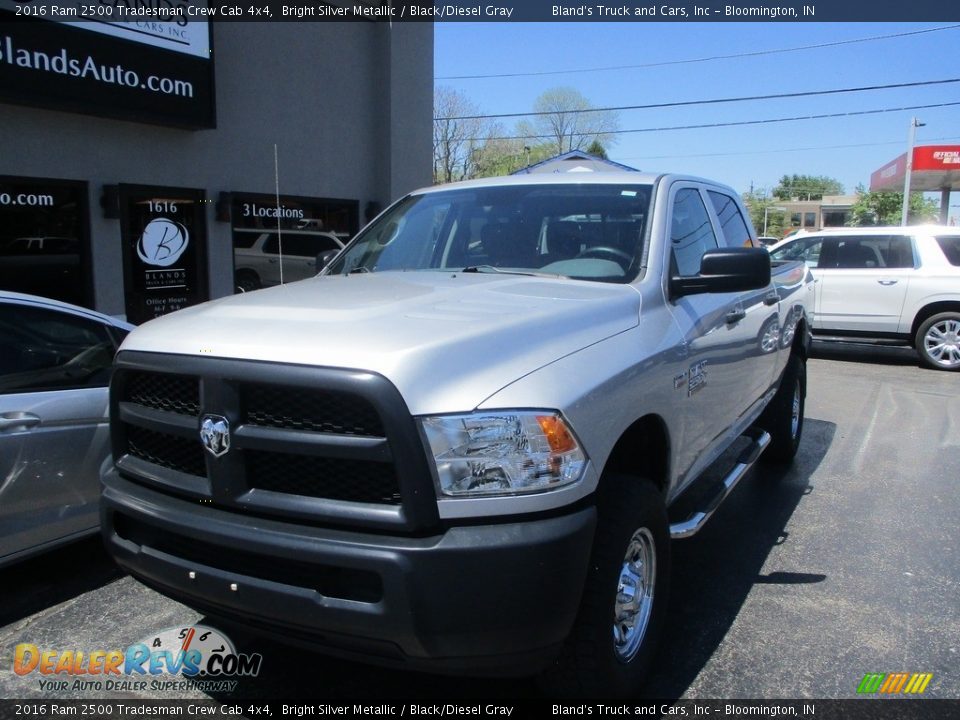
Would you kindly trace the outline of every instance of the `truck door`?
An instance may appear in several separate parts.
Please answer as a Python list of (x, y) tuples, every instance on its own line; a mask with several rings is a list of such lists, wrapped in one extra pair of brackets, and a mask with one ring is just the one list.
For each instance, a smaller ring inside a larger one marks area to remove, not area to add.
[[(740, 294), (739, 301), (743, 314), (739, 328), (751, 338), (752, 346), (745, 347), (742, 382), (747, 383), (738, 416), (749, 410), (750, 406), (770, 388), (783, 366), (778, 367), (778, 345), (780, 336), (781, 320), (779, 313), (779, 298), (774, 287), (769, 287)], [(748, 227), (737, 201), (727, 193), (711, 189), (707, 193), (717, 221), (721, 242), (728, 247), (742, 247), (752, 245), (752, 234)]]
[[(673, 382), (678, 418), (682, 428), (677, 450), (678, 471), (686, 475), (699, 459), (709, 456), (751, 400), (750, 387), (755, 383), (748, 375), (748, 365), (757, 352), (756, 339), (757, 323), (738, 292), (697, 294), (674, 299), (669, 306), (682, 337), (681, 356)], [(679, 183), (672, 187), (669, 220), (669, 271), (672, 276), (694, 276), (699, 274), (701, 257), (706, 251), (720, 246), (704, 195), (696, 185)]]

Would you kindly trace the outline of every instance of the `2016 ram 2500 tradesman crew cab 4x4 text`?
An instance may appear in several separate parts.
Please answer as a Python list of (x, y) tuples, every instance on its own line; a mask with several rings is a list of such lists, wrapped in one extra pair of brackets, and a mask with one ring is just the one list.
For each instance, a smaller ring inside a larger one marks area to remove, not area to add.
[[(103, 477), (103, 525), (107, 546), (121, 565), (144, 582), (213, 616), (231, 618), (344, 656), (451, 672), (538, 673), (561, 692), (605, 696), (636, 692), (665, 616), (671, 539), (694, 533), (757, 457), (789, 462), (796, 451), (803, 423), (811, 284), (802, 262), (772, 267), (766, 250), (744, 246), (753, 234), (740, 201), (731, 189), (697, 178), (627, 173), (612, 175), (529, 176), (470, 182), (411, 193), (383, 212), (316, 278), (207, 303), (148, 323), (131, 334), (119, 352), (110, 393), (115, 467)], [(745, 434), (747, 448), (706, 506), (670, 524), (667, 511), (708, 467)]]

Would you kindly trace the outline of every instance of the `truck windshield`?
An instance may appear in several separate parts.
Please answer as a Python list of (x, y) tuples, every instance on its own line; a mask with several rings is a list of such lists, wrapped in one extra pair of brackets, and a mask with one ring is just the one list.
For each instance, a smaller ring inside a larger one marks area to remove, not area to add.
[(576, 185), (525, 185), (459, 189), (409, 196), (399, 202), (361, 232), (328, 269), (327, 274), (394, 271), (453, 270), (479, 272), (533, 273), (608, 282), (629, 282), (639, 274), (646, 220), (650, 211), (651, 185), (580, 184)]

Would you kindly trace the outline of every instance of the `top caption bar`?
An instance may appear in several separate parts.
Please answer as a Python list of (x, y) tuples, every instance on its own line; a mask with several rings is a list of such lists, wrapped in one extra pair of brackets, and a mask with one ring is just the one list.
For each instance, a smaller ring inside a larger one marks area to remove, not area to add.
[(807, 2), (778, 2), (730, 0), (723, 2), (629, 2), (609, 4), (534, 0), (518, 0), (514, 2), (372, 2), (368, 0), (323, 2), (316, 0), (253, 0), (229, 2), (193, 0), (0, 0), (0, 7), (16, 17), (83, 22), (118, 23), (151, 21), (185, 23), (192, 21), (263, 21), (312, 22), (327, 21), (435, 22), (585, 22), (960, 22), (960, 3), (937, 0), (813, 0)]

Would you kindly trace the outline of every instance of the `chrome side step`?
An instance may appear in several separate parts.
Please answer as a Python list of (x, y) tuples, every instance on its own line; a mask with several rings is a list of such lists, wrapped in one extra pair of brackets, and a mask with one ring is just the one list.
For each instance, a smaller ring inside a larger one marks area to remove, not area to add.
[(751, 428), (742, 435), (751, 439), (751, 444), (744, 449), (733, 468), (723, 480), (721, 490), (713, 498), (704, 509), (693, 513), (687, 520), (669, 525), (670, 534), (672, 539), (678, 539), (689, 538), (698, 532), (721, 504), (729, 495), (741, 479), (754, 464), (771, 441), (771, 436), (765, 431), (755, 428)]

